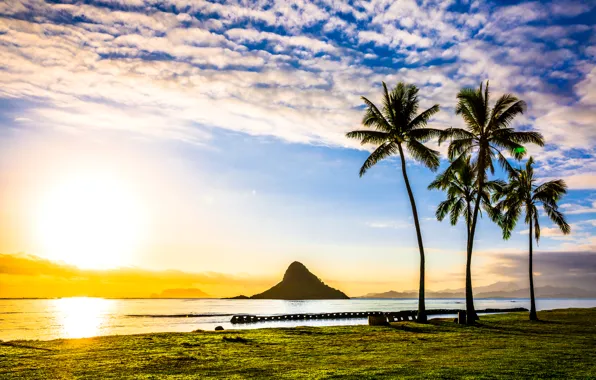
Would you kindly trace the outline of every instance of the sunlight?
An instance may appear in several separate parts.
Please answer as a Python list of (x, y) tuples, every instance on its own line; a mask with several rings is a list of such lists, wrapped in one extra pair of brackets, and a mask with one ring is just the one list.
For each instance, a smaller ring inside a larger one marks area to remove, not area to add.
[(104, 269), (127, 265), (140, 242), (144, 228), (143, 212), (136, 196), (122, 183), (109, 176), (97, 174), (76, 175), (59, 183), (45, 193), (35, 212), (35, 232), (41, 250), (46, 257), (89, 269)]
[(53, 301), (57, 311), (58, 322), (62, 330), (62, 336), (69, 338), (80, 338), (97, 336), (102, 326), (107, 320), (107, 314), (112, 307), (114, 301), (97, 298), (76, 297), (74, 298), (64, 298)]

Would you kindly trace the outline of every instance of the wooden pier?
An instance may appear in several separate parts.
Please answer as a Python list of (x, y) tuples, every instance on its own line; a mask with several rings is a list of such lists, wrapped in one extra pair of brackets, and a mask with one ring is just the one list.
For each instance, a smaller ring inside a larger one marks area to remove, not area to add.
[[(341, 319), (365, 319), (371, 316), (385, 316), (388, 322), (409, 321), (416, 321), (417, 310), (410, 310), (408, 311), (386, 312), (377, 311), (355, 312), (314, 313), (304, 313), (280, 315), (269, 315), (263, 316), (257, 315), (241, 314), (232, 316), (231, 321), (232, 324), (241, 324), (263, 322), (292, 321), (318, 320)], [(513, 308), (511, 309), (490, 309), (476, 310), (477, 313), (495, 313), (528, 311), (524, 308)], [(427, 315), (455, 315), (462, 310), (445, 309), (427, 310)]]

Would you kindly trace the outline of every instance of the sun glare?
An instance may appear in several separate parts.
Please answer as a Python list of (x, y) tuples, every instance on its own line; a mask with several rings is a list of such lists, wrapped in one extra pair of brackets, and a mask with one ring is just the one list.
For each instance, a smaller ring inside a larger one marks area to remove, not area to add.
[(61, 182), (46, 192), (35, 212), (36, 233), (40, 248), (46, 257), (90, 269), (104, 269), (127, 265), (139, 244), (143, 230), (144, 222), (143, 213), (137, 197), (122, 183), (108, 176), (96, 175), (80, 175)]
[(76, 297), (74, 298), (65, 298), (51, 301), (56, 308), (58, 318), (57, 322), (61, 329), (63, 336), (70, 338), (80, 338), (98, 336), (102, 327), (106, 321), (109, 313), (113, 306), (114, 301), (97, 298)]

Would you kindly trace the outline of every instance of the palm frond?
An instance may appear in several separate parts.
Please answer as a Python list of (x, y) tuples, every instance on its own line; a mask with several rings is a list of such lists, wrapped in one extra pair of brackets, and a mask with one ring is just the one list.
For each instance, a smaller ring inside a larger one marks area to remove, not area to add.
[(539, 216), (535, 206), (531, 206), (533, 207), (532, 213), (533, 213), (534, 233), (536, 242), (538, 243), (540, 238), (541, 228), (540, 230)]
[(390, 95), (385, 82), (383, 80), (382, 84), (383, 90), (383, 113), (386, 119), (390, 121), (392, 125), (396, 125), (397, 123), (396, 113), (395, 112), (394, 107), (400, 103), (399, 101), (394, 101)]
[(385, 142), (375, 149), (369, 156), (365, 161), (361, 168), (359, 174), (361, 178), (366, 172), (369, 169), (380, 161), (392, 155), (396, 154), (398, 150), (397, 145), (393, 142)]
[(450, 160), (454, 160), (454, 158), (459, 156), (463, 154), (467, 154), (471, 153), (471, 149), (475, 146), (476, 142), (476, 138), (463, 138), (461, 139), (453, 140), (450, 144), (448, 148), (448, 156)]
[[(517, 116), (524, 113), (526, 109), (526, 104), (523, 100), (519, 100), (515, 97), (513, 95), (509, 95), (509, 98), (504, 106), (504, 109), (500, 112), (493, 112), (492, 119), (490, 124), (491, 130), (495, 130), (504, 127), (508, 127), (511, 121)], [(502, 98), (508, 95), (504, 95), (500, 98)]]
[(434, 138), (440, 137), (443, 131), (438, 129), (430, 128), (418, 128), (409, 130), (408, 135), (409, 137), (421, 142), (426, 142)]
[(450, 223), (455, 226), (460, 216), (462, 216), (466, 207), (465, 201), (462, 199), (460, 199), (456, 202), (455, 202), (451, 208), (450, 213)]
[(522, 131), (518, 132), (514, 131), (510, 131), (512, 128), (506, 128), (498, 130), (493, 134), (496, 136), (502, 137), (508, 140), (519, 145), (531, 143), (535, 144), (539, 146), (544, 146), (544, 139), (542, 134), (538, 132), (532, 131)]
[(521, 145), (514, 142), (506, 138), (493, 136), (490, 140), (491, 146), (495, 149), (499, 148), (502, 149), (507, 150), (509, 154), (517, 160), (521, 160), (526, 153), (525, 148)]
[(571, 227), (567, 222), (565, 216), (559, 211), (558, 211), (556, 207), (552, 207), (551, 205), (543, 204), (543, 207), (547, 215), (552, 222), (559, 227), (563, 234), (569, 234), (571, 231)]
[(439, 144), (449, 139), (455, 140), (460, 139), (471, 139), (476, 138), (474, 134), (464, 129), (451, 127), (446, 129), (445, 129), (439, 138)]
[(532, 199), (546, 203), (550, 203), (557, 202), (561, 197), (567, 193), (567, 185), (563, 180), (559, 179), (557, 180), (549, 181), (542, 184), (535, 189)]
[(440, 153), (437, 151), (427, 147), (421, 143), (413, 139), (406, 140), (406, 146), (409, 154), (416, 160), (432, 170), (435, 171), (438, 167), (440, 163)]
[(367, 106), (364, 116), (361, 123), (367, 127), (372, 127), (378, 130), (386, 132), (391, 132), (394, 128), (385, 117), (379, 110), (374, 103), (373, 103), (365, 97), (361, 97), (364, 102)]
[(511, 165), (507, 159), (498, 149), (494, 149), (494, 151), (497, 156), (500, 165), (511, 177), (511, 174), (515, 173), (515, 168)]
[(380, 131), (364, 130), (357, 130), (346, 133), (346, 137), (348, 138), (360, 140), (362, 145), (369, 143), (379, 145), (389, 140), (389, 134), (385, 132)]
[(427, 124), (429, 119), (434, 115), (439, 112), (440, 108), (439, 104), (435, 104), (435, 105), (419, 114), (411, 120), (408, 124), (408, 129), (412, 130), (415, 129), (425, 127)]
[(449, 198), (444, 201), (443, 201), (439, 204), (435, 213), (437, 220), (442, 221), (445, 217), (450, 211), (457, 199), (453, 198)]
[(411, 122), (414, 118), (414, 116), (418, 111), (419, 105), (418, 94), (419, 90), (418, 87), (412, 84), (404, 85), (403, 97), (403, 101), (404, 105), (402, 115), (402, 121), (406, 124), (411, 124)]
[(481, 133), (483, 131), (486, 121), (485, 117), (486, 113), (484, 107), (484, 101), (481, 89), (477, 90), (469, 88), (465, 88), (460, 90), (457, 96), (458, 102), (456, 106), (456, 114), (462, 116), (469, 128), (477, 133)]

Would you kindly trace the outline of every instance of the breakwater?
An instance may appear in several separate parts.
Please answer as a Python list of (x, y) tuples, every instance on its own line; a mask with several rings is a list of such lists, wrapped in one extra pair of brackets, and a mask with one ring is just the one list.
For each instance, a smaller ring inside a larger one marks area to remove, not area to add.
[[(417, 310), (407, 310), (409, 311), (386, 312), (376, 311), (354, 312), (313, 313), (303, 313), (276, 315), (261, 315), (241, 314), (233, 315), (230, 321), (233, 324), (256, 323), (261, 322), (284, 321), (311, 320), (338, 319), (363, 319), (372, 316), (385, 316), (389, 322), (406, 321), (412, 321), (416, 319)], [(475, 311), (480, 314), (511, 312), (522, 312), (529, 310), (525, 308), (509, 308), (503, 309), (489, 308)], [(433, 309), (426, 311), (427, 315), (454, 315), (463, 310), (459, 309)]]

